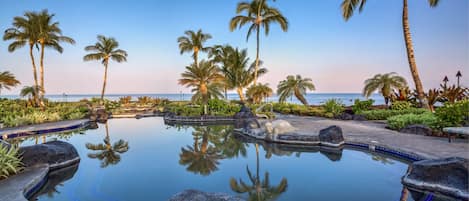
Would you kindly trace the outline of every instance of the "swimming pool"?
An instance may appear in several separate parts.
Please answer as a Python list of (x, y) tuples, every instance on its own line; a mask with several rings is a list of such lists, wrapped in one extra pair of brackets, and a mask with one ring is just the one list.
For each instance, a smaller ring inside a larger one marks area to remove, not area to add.
[[(48, 184), (30, 200), (51, 201), (115, 201), (166, 200), (176, 193), (189, 189), (194, 189), (210, 192), (221, 192), (238, 196), (251, 200), (359, 200), (364, 201), (384, 200), (395, 201), (401, 199), (403, 188), (401, 180), (407, 169), (409, 163), (387, 156), (350, 149), (336, 150), (299, 147), (258, 142), (240, 137), (232, 132), (232, 126), (166, 126), (161, 117), (139, 119), (112, 119), (106, 124), (100, 124), (98, 129), (59, 135), (54, 134), (36, 138), (29, 138), (19, 143), (23, 145), (33, 144), (37, 141), (61, 140), (69, 142), (75, 146), (81, 158), (81, 162), (77, 165), (50, 174)], [(407, 200), (413, 200), (409, 194)]]

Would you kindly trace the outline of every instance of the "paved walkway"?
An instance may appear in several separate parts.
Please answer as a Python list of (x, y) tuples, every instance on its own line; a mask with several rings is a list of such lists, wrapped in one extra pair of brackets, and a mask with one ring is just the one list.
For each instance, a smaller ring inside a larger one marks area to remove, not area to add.
[(32, 125), (23, 126), (11, 128), (8, 128), (0, 129), (0, 138), (1, 140), (1, 136), (19, 133), (33, 132), (45, 130), (55, 129), (66, 128), (75, 126), (79, 125), (83, 125), (89, 121), (90, 120), (84, 119), (80, 119), (82, 120), (72, 120), (55, 122), (47, 123)]
[(329, 126), (336, 125), (342, 128), (346, 142), (355, 142), (385, 146), (397, 150), (399, 150), (416, 154), (426, 158), (437, 158), (457, 156), (469, 159), (469, 139), (457, 139), (448, 144), (448, 138), (415, 135), (402, 133), (384, 128), (386, 124), (367, 121), (346, 121), (329, 119), (317, 117), (305, 117), (289, 115), (278, 115), (276, 119), (281, 119), (289, 121), (297, 130), (295, 132), (300, 134), (313, 135), (317, 135), (321, 129), (323, 129)]
[(20, 174), (15, 175), (5, 180), (0, 181), (0, 201), (28, 201), (25, 197), (27, 193), (28, 193), (34, 189), (36, 189), (46, 176), (49, 170), (49, 166), (45, 164), (41, 164), (33, 167), (27, 168)]

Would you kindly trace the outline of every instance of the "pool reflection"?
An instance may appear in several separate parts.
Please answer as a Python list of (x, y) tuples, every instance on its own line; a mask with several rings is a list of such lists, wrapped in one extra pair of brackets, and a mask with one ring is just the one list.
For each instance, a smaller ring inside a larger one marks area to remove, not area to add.
[(88, 153), (88, 157), (93, 159), (97, 159), (101, 161), (101, 167), (104, 168), (110, 165), (115, 165), (119, 163), (121, 159), (120, 153), (121, 154), (122, 154), (128, 151), (129, 147), (128, 142), (121, 139), (116, 142), (112, 145), (109, 133), (109, 127), (107, 122), (106, 121), (105, 126), (106, 135), (103, 141), (103, 143), (98, 144), (86, 143), (86, 148), (95, 152), (91, 153)]

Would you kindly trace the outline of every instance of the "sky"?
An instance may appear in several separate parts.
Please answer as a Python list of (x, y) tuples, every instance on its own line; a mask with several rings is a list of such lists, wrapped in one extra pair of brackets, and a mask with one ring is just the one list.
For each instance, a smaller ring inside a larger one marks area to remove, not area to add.
[[(124, 63), (111, 62), (109, 68), (107, 93), (169, 93), (190, 92), (188, 88), (178, 85), (177, 81), (186, 66), (192, 62), (191, 54), (180, 55), (178, 48), (177, 39), (186, 30), (201, 30), (214, 36), (205, 45), (228, 44), (241, 48), (247, 48), (252, 62), (255, 57), (255, 37), (246, 42), (246, 28), (230, 32), (228, 23), (235, 14), (237, 0), (141, 0), (137, 1), (119, 0), (81, 0), (69, 1), (47, 0), (20, 0), (14, 1), (0, 0), (0, 31), (11, 27), (13, 17), (22, 15), (26, 11), (38, 11), (46, 9), (55, 14), (54, 20), (59, 22), (64, 34), (77, 40), (75, 45), (63, 44), (64, 52), (60, 54), (49, 49), (45, 56), (45, 68), (46, 90), (48, 94), (99, 94), (102, 86), (104, 69), (100, 62), (84, 62), (83, 57), (86, 53), (84, 47), (95, 43), (97, 34), (115, 37), (119, 42), (120, 48), (128, 52), (128, 62)], [(402, 32), (402, 1), (369, 0), (362, 13), (356, 13), (347, 23), (342, 19), (340, 7), (341, 0), (279, 0), (269, 4), (279, 9), (289, 21), (289, 32), (282, 32), (278, 25), (273, 25), (268, 36), (261, 35), (260, 56), (269, 72), (260, 78), (260, 82), (267, 83), (275, 89), (279, 81), (290, 75), (299, 74), (312, 79), (318, 93), (358, 92), (362, 90), (364, 80), (378, 73), (396, 72), (406, 78), (412, 87), (413, 83), (410, 75)], [(426, 0), (409, 0), (409, 18), (418, 69), (425, 88), (438, 87), (444, 76), (448, 75), (451, 84), (455, 82), (455, 74), (459, 69), (463, 73), (463, 85), (469, 86), (469, 0), (442, 0), (437, 8), (430, 8)], [(26, 47), (9, 54), (7, 47), (11, 41), (0, 40), (0, 71), (11, 71), (23, 84), (10, 91), (2, 91), (3, 94), (18, 94), (22, 87), (33, 83), (31, 62)], [(39, 53), (35, 51), (36, 59), (38, 64)], [(199, 58), (206, 58), (203, 53)]]

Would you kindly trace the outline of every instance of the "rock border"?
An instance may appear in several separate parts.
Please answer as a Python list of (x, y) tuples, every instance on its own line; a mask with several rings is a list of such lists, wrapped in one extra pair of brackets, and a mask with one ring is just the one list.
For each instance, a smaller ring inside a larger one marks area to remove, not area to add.
[[(4, 140), (9, 139), (20, 137), (25, 137), (35, 135), (47, 134), (60, 132), (69, 131), (75, 130), (87, 127), (90, 123), (91, 122), (87, 120), (77, 124), (62, 126), (49, 127), (40, 129), (34, 129), (30, 130), (24, 129), (18, 129), (17, 131), (13, 130), (5, 132), (7, 133), (0, 136), (0, 140)], [(41, 124), (36, 124), (39, 125)]]

